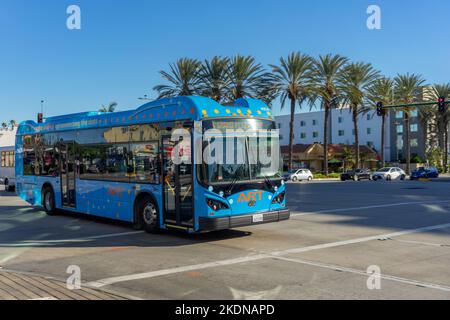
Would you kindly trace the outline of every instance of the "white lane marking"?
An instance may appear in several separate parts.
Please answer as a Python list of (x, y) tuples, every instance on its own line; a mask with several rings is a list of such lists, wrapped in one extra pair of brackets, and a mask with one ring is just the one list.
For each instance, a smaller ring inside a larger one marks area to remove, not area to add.
[(315, 250), (330, 248), (352, 244), (371, 241), (381, 239), (392, 238), (404, 235), (429, 231), (447, 228), (450, 228), (450, 223), (445, 223), (447, 224), (443, 224), (412, 229), (405, 230), (382, 235), (378, 235), (346, 240), (336, 242), (317, 245), (301, 248), (295, 248), (273, 253), (273, 255), (283, 255), (295, 253), (300, 253)]
[(150, 278), (191, 271), (196, 270), (204, 269), (214, 267), (225, 266), (247, 262), (259, 260), (266, 258), (270, 258), (270, 255), (266, 254), (257, 254), (255, 255), (230, 259), (222, 260), (199, 264), (177, 267), (166, 269), (147, 272), (128, 275), (108, 278), (103, 279), (87, 283), (86, 285), (97, 288), (116, 283), (121, 282)]
[(433, 243), (418, 241), (407, 240), (395, 239), (389, 239), (398, 242), (404, 243), (417, 244), (428, 246), (445, 247), (450, 247), (450, 244), (441, 244)]
[[(275, 257), (276, 259), (298, 263), (312, 266), (345, 272), (363, 275), (364, 277), (370, 276), (365, 271), (341, 266), (309, 261), (300, 259), (293, 258), (279, 257)], [(383, 279), (417, 286), (444, 291), (450, 292), (450, 287), (448, 286), (431, 283), (410, 279), (393, 276), (390, 275), (380, 274), (380, 277)]]
[(13, 253), (7, 255), (0, 259), (0, 266), (5, 263), (9, 261), (14, 259), (22, 254), (27, 249), (21, 249)]
[(362, 210), (382, 208), (399, 206), (420, 205), (434, 204), (443, 203), (450, 203), (450, 200), (446, 200), (444, 201), (440, 201), (418, 202), (406, 202), (387, 204), (377, 205), (358, 207), (344, 208), (336, 209), (324, 210), (309, 212), (305, 212), (291, 213), (291, 217), (310, 215), (322, 213), (327, 213), (342, 212), (349, 211)]
[(389, 238), (402, 235), (447, 228), (450, 228), (450, 223), (443, 224), (412, 229), (386, 234), (353, 239), (304, 247), (264, 253), (237, 258), (228, 259), (204, 263), (192, 265), (171, 268), (147, 272), (107, 278), (87, 283), (86, 285), (99, 288), (105, 286), (121, 282), (158, 277), (184, 272), (222, 266), (227, 266), (242, 263), (277, 257), (294, 253), (298, 253), (346, 245), (349, 244), (353, 244), (375, 240), (382, 238)]
[(54, 240), (25, 240), (21, 242), (17, 243), (0, 243), (0, 247), (26, 247), (41, 246), (64, 243), (73, 243), (86, 242), (94, 240), (99, 239), (124, 236), (138, 234), (145, 232), (143, 231), (132, 231), (130, 232), (126, 232), (109, 234), (93, 236), (77, 238), (68, 239)]

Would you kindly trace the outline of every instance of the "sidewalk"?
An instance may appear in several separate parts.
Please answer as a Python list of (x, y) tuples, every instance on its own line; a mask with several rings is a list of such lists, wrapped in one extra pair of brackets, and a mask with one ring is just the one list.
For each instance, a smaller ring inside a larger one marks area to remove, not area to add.
[(67, 289), (66, 284), (58, 280), (6, 271), (0, 271), (0, 300), (127, 300), (128, 298), (115, 294), (95, 289), (88, 288), (83, 286), (78, 290), (71, 290)]

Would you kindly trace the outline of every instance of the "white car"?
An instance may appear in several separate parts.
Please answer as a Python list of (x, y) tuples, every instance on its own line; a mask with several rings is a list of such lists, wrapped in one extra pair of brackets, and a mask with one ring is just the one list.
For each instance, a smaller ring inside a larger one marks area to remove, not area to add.
[(384, 180), (388, 181), (395, 180), (405, 180), (406, 176), (406, 174), (401, 168), (395, 167), (386, 167), (378, 170), (372, 174), (372, 180), (376, 181), (377, 180)]
[(296, 173), (291, 174), (290, 179), (290, 180), (294, 182), (299, 181), (305, 180), (309, 181), (313, 180), (313, 175), (309, 169), (300, 169), (295, 172)]

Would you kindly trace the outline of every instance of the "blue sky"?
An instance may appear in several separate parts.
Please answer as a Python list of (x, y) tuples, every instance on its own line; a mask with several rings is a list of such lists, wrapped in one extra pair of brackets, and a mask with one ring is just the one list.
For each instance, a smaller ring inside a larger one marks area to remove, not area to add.
[[(347, 0), (343, 1), (323, 0), (308, 1), (296, 0), (228, 0), (224, 1), (198, 0), (145, 1), (141, 0), (83, 0), (79, 1), (53, 0), (0, 0), (0, 121), (12, 119), (22, 120), (35, 118), (40, 109), (40, 100), (45, 99), (45, 112), (47, 116), (98, 109), (102, 105), (116, 100), (122, 110), (138, 107), (141, 103), (137, 98), (146, 94), (154, 98), (153, 86), (161, 82), (158, 72), (179, 57), (208, 58), (217, 55), (252, 54), (263, 64), (276, 63), (280, 57), (294, 51), (300, 51), (315, 56), (328, 53), (339, 53), (354, 60), (371, 62), (386, 75), (410, 72), (420, 73), (431, 83), (450, 82), (449, 42), (450, 26), (448, 20), (449, 0), (418, 1), (414, 0)], [(382, 12), (382, 30), (368, 30), (366, 26), (366, 9), (371, 4), (380, 5)], [(72, 4), (80, 5), (82, 30), (71, 30), (66, 29), (66, 8)], [(275, 103), (275, 114), (280, 107)]]

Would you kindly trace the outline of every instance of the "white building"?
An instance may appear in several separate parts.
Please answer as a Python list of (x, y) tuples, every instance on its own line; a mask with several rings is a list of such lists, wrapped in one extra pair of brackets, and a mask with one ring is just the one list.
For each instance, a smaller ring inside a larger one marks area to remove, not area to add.
[[(294, 144), (304, 144), (323, 143), (324, 127), (324, 111), (314, 111), (316, 112), (299, 113), (295, 114), (294, 127)], [(354, 144), (354, 133), (352, 115), (347, 107), (342, 109), (333, 109), (330, 113), (330, 125), (328, 135), (330, 144), (343, 144), (350, 145)], [(381, 145), (381, 117), (377, 116), (375, 111), (371, 111), (366, 114), (361, 114), (358, 119), (359, 139), (359, 144), (368, 146), (374, 149), (380, 155)], [(289, 129), (290, 115), (282, 115), (274, 117), (280, 131), (281, 145), (289, 145)], [(390, 162), (390, 139), (389, 120), (387, 116), (385, 127), (385, 160)]]

